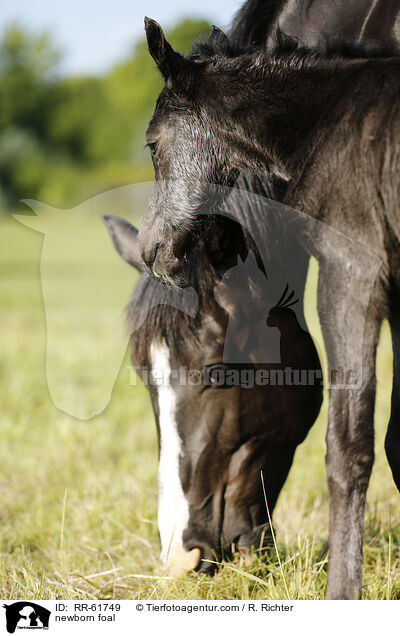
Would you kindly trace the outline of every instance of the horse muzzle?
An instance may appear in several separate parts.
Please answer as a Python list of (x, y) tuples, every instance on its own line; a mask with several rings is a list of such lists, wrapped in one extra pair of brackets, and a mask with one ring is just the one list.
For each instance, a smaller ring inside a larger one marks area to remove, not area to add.
[(171, 547), (167, 554), (163, 559), (164, 565), (167, 567), (169, 575), (173, 577), (177, 577), (186, 572), (198, 568), (201, 558), (201, 552), (199, 548), (194, 548), (188, 551), (180, 546), (171, 546)]
[(171, 250), (166, 243), (156, 242), (148, 246), (147, 242), (140, 240), (140, 232), (139, 237), (141, 252), (141, 256), (148, 272), (152, 276), (159, 279), (168, 284), (180, 287), (187, 287), (189, 284), (184, 258), (178, 258)]

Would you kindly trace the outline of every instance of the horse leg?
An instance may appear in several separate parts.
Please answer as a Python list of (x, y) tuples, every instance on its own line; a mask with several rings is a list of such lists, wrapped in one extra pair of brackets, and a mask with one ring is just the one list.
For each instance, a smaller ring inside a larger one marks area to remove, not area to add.
[[(357, 302), (357, 285), (351, 283), (338, 266), (334, 269), (334, 285), (332, 285), (332, 266), (320, 269), (318, 296), (318, 308), (328, 361), (328, 368), (330, 381), (326, 465), (330, 504), (328, 581), (326, 597), (330, 599), (359, 599), (361, 591), (362, 551), (365, 499), (374, 457), (374, 437), (373, 422), (375, 391), (375, 359), (380, 321), (375, 311), (376, 303), (370, 302), (365, 316), (365, 304)], [(357, 367), (357, 358), (362, 364), (362, 369), (355, 369), (359, 376), (354, 387), (333, 388), (333, 381), (337, 369), (349, 371)]]
[(385, 441), (385, 449), (388, 461), (392, 471), (394, 481), (400, 491), (400, 320), (397, 318), (390, 321), (393, 347), (393, 383), (391, 403), (391, 414)]

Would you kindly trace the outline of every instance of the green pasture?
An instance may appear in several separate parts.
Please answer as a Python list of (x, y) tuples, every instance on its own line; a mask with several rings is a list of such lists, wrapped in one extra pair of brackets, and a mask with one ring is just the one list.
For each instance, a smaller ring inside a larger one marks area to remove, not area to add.
[[(88, 421), (77, 420), (55, 408), (48, 394), (45, 370), (46, 329), (39, 266), (43, 236), (9, 219), (0, 221), (0, 467), (0, 596), (4, 599), (236, 599), (323, 599), (326, 582), (328, 502), (324, 468), (326, 417), (326, 402), (311, 433), (296, 454), (295, 464), (279, 500), (274, 517), (277, 534), (277, 550), (260, 560), (255, 554), (247, 564), (239, 554), (232, 563), (222, 563), (213, 578), (191, 573), (173, 581), (166, 576), (158, 560), (157, 507), (157, 454), (155, 429), (150, 404), (145, 387), (129, 385), (128, 356), (121, 367), (109, 405), (103, 413)], [(389, 411), (391, 376), (391, 352), (388, 328), (384, 324), (379, 351), (378, 372), (379, 379), (376, 412), (376, 460), (369, 491), (365, 531), (363, 598), (367, 599), (392, 599), (400, 597), (400, 501), (384, 456), (383, 442)], [(79, 350), (73, 350), (67, 327), (60, 330), (59, 346), (72, 359), (89, 355), (93, 347), (102, 348), (102, 329), (107, 330), (108, 312), (80, 343)], [(100, 287), (107, 274), (103, 265), (103, 250), (82, 223), (79, 240), (86, 238), (93, 255)], [(307, 311), (313, 334), (319, 335), (315, 306), (316, 267), (308, 278)], [(129, 271), (114, 281), (116, 295), (127, 296), (133, 275)], [(77, 274), (61, 261), (54, 273), (61, 287)], [(64, 245), (69, 237), (59, 236)]]

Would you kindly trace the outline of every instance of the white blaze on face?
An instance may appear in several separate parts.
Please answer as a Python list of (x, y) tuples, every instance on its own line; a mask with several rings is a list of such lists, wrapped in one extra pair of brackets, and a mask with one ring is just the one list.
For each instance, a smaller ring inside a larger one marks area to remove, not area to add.
[(179, 460), (182, 453), (181, 440), (178, 433), (176, 419), (176, 395), (171, 383), (171, 374), (169, 350), (165, 342), (160, 343), (153, 342), (150, 349), (153, 382), (157, 382), (157, 388), (159, 408), (160, 454), (158, 478), (159, 497), (158, 512), (158, 523), (161, 542), (161, 559), (164, 565), (168, 566), (172, 572), (177, 574), (182, 571), (196, 567), (198, 560), (194, 563), (198, 555), (184, 550), (182, 536), (189, 519), (189, 506), (183, 491), (179, 475)]

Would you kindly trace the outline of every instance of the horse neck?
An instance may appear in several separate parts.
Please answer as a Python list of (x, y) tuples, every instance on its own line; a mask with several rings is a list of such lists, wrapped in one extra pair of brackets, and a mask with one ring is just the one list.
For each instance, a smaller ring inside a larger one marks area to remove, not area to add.
[(242, 165), (258, 174), (270, 175), (271, 171), (284, 180), (295, 179), (301, 175), (304, 166), (327, 129), (327, 121), (334, 126), (335, 114), (340, 112), (340, 97), (351, 85), (353, 76), (361, 66), (366, 64), (366, 60), (345, 60), (341, 62), (323, 59), (310, 61), (292, 56), (285, 60), (272, 60), (259, 54), (252, 65), (248, 63), (235, 72), (243, 76), (246, 88), (243, 106), (232, 115), (236, 118), (239, 111), (242, 117), (241, 124), (229, 132), (229, 143), (240, 149)]

